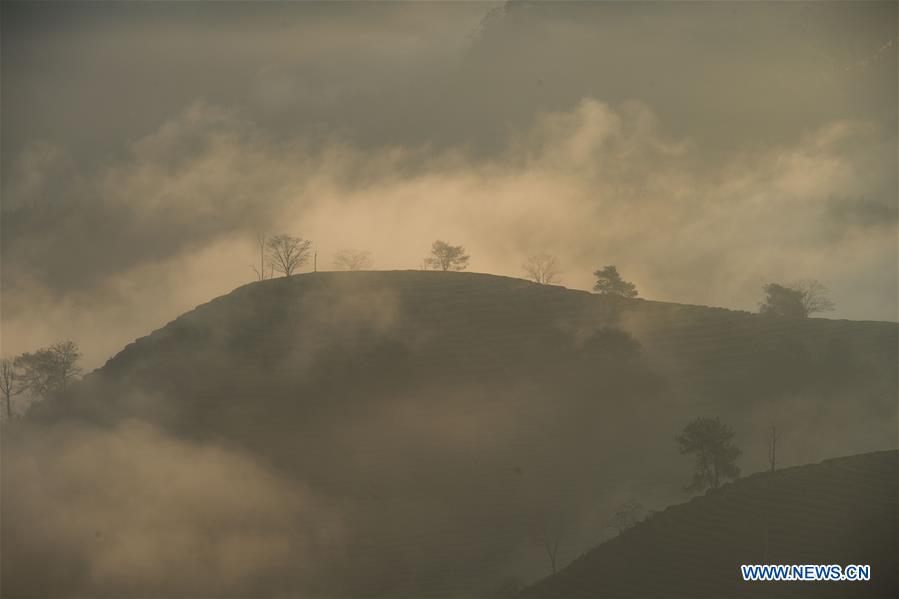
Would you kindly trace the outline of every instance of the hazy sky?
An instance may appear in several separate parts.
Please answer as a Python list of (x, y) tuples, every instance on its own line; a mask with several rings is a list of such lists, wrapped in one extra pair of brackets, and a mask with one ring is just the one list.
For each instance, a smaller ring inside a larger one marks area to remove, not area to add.
[(897, 320), (897, 6), (896, 2), (436, 3), (2, 2), (2, 315), (4, 356), (68, 337), (83, 345), (88, 366), (97, 366), (127, 343), (200, 303), (253, 279), (253, 235), (286, 232), (314, 239), (324, 269), (339, 248), (371, 249), (376, 269), (417, 268), (435, 238), (466, 245), (474, 271), (520, 276), (523, 256), (536, 250), (558, 254), (568, 287), (590, 288), (594, 269), (613, 262), (646, 298), (756, 310), (764, 282), (816, 278), (830, 287), (839, 318)]

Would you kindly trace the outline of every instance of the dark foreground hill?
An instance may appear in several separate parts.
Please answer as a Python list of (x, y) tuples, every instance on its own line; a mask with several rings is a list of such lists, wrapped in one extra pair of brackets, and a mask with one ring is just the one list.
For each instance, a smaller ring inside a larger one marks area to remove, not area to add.
[(4, 434), (2, 573), (4, 594), (40, 596), (413, 596), (481, 593), (510, 577), (529, 582), (549, 572), (541, 541), (549, 529), (565, 530), (558, 557), (563, 565), (608, 533), (607, 520), (617, 505), (631, 498), (656, 508), (682, 500), (693, 464), (677, 453), (674, 436), (692, 417), (718, 416), (735, 429), (745, 473), (765, 468), (765, 433), (774, 421), (781, 435), (779, 459), (784, 466), (897, 446), (897, 325), (893, 323), (774, 319), (728, 310), (611, 298), (508, 278), (477, 274), (408, 271), (308, 274), (247, 285), (197, 308), (129, 346), (61, 398), (46, 403)]
[[(899, 589), (899, 451), (886, 451), (828, 460), (821, 463), (750, 476), (684, 504), (672, 506), (584, 554), (563, 570), (531, 586), (521, 594), (526, 597), (898, 597)], [(740, 564), (870, 564), (872, 580), (865, 582), (743, 582), (740, 571)]]

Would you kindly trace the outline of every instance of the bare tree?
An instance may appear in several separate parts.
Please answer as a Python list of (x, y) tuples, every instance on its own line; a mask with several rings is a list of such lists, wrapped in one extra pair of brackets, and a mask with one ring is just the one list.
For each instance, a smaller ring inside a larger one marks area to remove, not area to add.
[(807, 316), (816, 313), (835, 310), (835, 304), (828, 296), (829, 292), (828, 288), (817, 280), (812, 279), (796, 281), (791, 287), (799, 291), (802, 297), (802, 305)]
[(463, 246), (453, 246), (440, 240), (436, 240), (432, 245), (430, 257), (426, 258), (424, 264), (429, 268), (444, 271), (458, 271), (463, 270), (468, 266), (469, 257), (465, 252)]
[(72, 381), (82, 373), (82, 368), (77, 364), (82, 355), (77, 345), (71, 341), (64, 341), (54, 344), (51, 348), (56, 358), (59, 385), (61, 390), (65, 390)]
[(64, 391), (75, 378), (81, 374), (82, 370), (78, 364), (81, 354), (76, 344), (71, 341), (64, 341), (31, 353), (22, 354), (15, 362), (21, 367), (22, 387), (41, 399), (45, 399), (55, 392)]
[(271, 264), (268, 264), (268, 269), (266, 262), (266, 252), (268, 244), (268, 238), (263, 234), (259, 234), (256, 239), (256, 242), (259, 249), (259, 266), (251, 265), (251, 267), (257, 276), (257, 280), (260, 281), (272, 278), (273, 274), (273, 268)]
[(308, 262), (310, 257), (312, 242), (304, 239), (287, 235), (277, 235), (268, 239), (266, 256), (272, 269), (286, 276), (290, 276), (299, 268)]
[(5, 403), (5, 408), (7, 420), (11, 420), (13, 416), (12, 405), (12, 397), (22, 392), (24, 388), (20, 381), (20, 377), (17, 365), (13, 359), (3, 358), (0, 362), (0, 391), (3, 395)]
[(527, 274), (529, 278), (540, 284), (550, 284), (557, 283), (560, 270), (556, 256), (546, 253), (536, 253), (528, 256), (522, 267)]
[(364, 250), (344, 249), (337, 252), (333, 262), (335, 269), (339, 270), (354, 271), (370, 269), (372, 265), (371, 252)]
[(48, 347), (34, 352), (26, 352), (17, 358), (17, 362), (21, 367), (21, 376), (23, 387), (31, 395), (41, 398), (46, 398), (55, 387), (56, 375), (55, 359)]
[(558, 565), (558, 557), (560, 545), (564, 537), (565, 532), (561, 516), (556, 515), (555, 517), (548, 516), (543, 518), (538, 533), (538, 539), (546, 554), (550, 561), (551, 569), (553, 574), (557, 573)]
[(768, 453), (768, 459), (770, 467), (770, 471), (773, 472), (776, 470), (776, 455), (777, 443), (779, 436), (774, 423), (771, 423), (770, 431), (769, 431), (767, 439)]

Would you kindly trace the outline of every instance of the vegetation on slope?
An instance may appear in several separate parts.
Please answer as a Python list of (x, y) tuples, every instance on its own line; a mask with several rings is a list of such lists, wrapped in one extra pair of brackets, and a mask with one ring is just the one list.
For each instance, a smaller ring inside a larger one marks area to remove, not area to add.
[[(821, 463), (749, 476), (685, 503), (667, 508), (581, 556), (557, 574), (541, 580), (521, 593), (528, 597), (899, 597), (899, 571), (896, 560), (899, 555), (899, 451), (885, 451), (827, 460)], [(872, 580), (865, 582), (743, 582), (740, 572), (740, 564), (870, 564)]]
[[(273, 593), (289, 594), (413, 596), (483, 592), (508, 576), (531, 580), (550, 569), (540, 541), (550, 526), (562, 534), (557, 554), (561, 566), (604, 535), (614, 507), (633, 497), (654, 508), (683, 498), (692, 465), (677, 450), (673, 435), (695, 416), (719, 417), (733, 427), (746, 473), (766, 465), (765, 432), (773, 419), (782, 433), (778, 461), (790, 465), (837, 455), (896, 447), (897, 325), (808, 319), (791, 321), (725, 310), (602, 296), (508, 278), (468, 273), (405, 271), (307, 274), (252, 283), (204, 305), (134, 343), (56, 400), (45, 402), (29, 419), (29, 427), (75, 426), (116, 433), (123, 423), (136, 420), (151, 426), (161, 445), (212, 447), (245, 461), (272, 471), (282, 489), (301, 485), (313, 504), (329, 506), (334, 518), (310, 518), (341, 524), (307, 532), (302, 545), (316, 546), (299, 570), (292, 561), (296, 539), (273, 544), (281, 558), (261, 560), (253, 574), (228, 583), (227, 592), (238, 595)], [(124, 532), (115, 555), (165, 555), (165, 574), (138, 588), (142, 595), (203, 594), (213, 571), (177, 555), (222, 551), (213, 531), (201, 530), (201, 541), (175, 545), (142, 531), (142, 553), (130, 553)], [(128, 595), (135, 589), (118, 580), (72, 579), (67, 568), (49, 565), (38, 573), (4, 566), (6, 588), (34, 588), (32, 576), (41, 579), (43, 594)], [(54, 563), (94, 562), (97, 544), (79, 543), (52, 551)], [(39, 555), (45, 551), (41, 538), (6, 525), (2, 534)], [(165, 517), (139, 501), (122, 504), (122, 522)], [(92, 466), (90, 478), (69, 484), (99, 492), (101, 466)], [(254, 534), (254, 517), (228, 517), (243, 533)], [(4, 523), (24, 521), (12, 511), (24, 502), (4, 502)], [(244, 483), (236, 479), (228, 492), (243, 498)], [(286, 511), (279, 530), (294, 531)], [(96, 504), (89, 492), (75, 496)], [(103, 452), (90, 463), (111, 459)], [(53, 471), (48, 464), (32, 472)]]

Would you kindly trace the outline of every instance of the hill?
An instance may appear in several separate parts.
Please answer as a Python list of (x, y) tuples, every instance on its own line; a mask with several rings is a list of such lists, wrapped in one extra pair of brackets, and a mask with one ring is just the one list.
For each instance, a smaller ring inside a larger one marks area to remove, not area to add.
[[(527, 597), (899, 597), (899, 519), (899, 451), (886, 451), (828, 460), (820, 463), (749, 476), (681, 505), (672, 506), (584, 554), (561, 571), (534, 584), (521, 594)], [(870, 564), (872, 580), (865, 582), (743, 582), (740, 572), (740, 564)]]
[[(896, 448), (897, 328), (896, 323), (774, 319), (721, 309), (601, 297), (584, 292), (482, 274), (402, 271), (307, 274), (250, 284), (203, 305), (133, 343), (65, 395), (35, 408), (27, 424), (38, 432), (4, 446), (54, 448), (37, 467), (31, 454), (23, 457), (22, 477), (39, 477), (54, 470), (59, 455), (81, 456), (78, 469), (64, 468), (65, 484), (34, 479), (33, 489), (70, 488), (92, 514), (101, 503), (127, 528), (97, 557), (100, 546), (74, 539), (68, 548), (42, 546), (42, 536), (4, 526), (4, 547), (28, 546), (43, 561), (36, 586), (14, 554), (3, 553), (6, 588), (39, 588), (45, 597), (72, 588), (82, 595), (366, 595), (412, 596), (480, 593), (508, 577), (531, 580), (549, 571), (539, 539), (550, 525), (566, 530), (559, 557), (563, 564), (601, 538), (615, 506), (633, 497), (652, 508), (683, 500), (691, 460), (677, 454), (673, 437), (692, 417), (719, 416), (736, 430), (744, 472), (765, 468), (765, 431), (773, 420), (781, 431), (780, 460), (785, 466), (865, 451)], [(180, 455), (172, 471), (195, 461), (223, 474), (216, 486), (184, 474), (178, 477), (179, 506), (209, 506), (201, 513), (225, 520), (185, 532), (185, 521), (138, 501), (122, 502), (113, 491), (133, 475), (147, 475), (132, 484), (154, 496), (170, 482), (149, 449), (158, 444), (162, 455)], [(158, 563), (161, 575), (136, 582), (71, 573), (72, 563), (105, 563), (130, 556), (140, 564)], [(228, 473), (248, 471), (279, 489), (275, 508), (260, 509), (251, 484)], [(4, 523), (19, 521), (13, 510), (31, 510), (32, 499), (3, 499)], [(213, 593), (208, 584), (224, 570), (235, 579)], [(229, 530), (241, 540), (223, 543), (221, 529)], [(295, 567), (296, 552), (304, 554), (305, 570)], [(106, 505), (90, 494), (109, 494)], [(31, 488), (22, 480), (5, 486)], [(216, 510), (223, 503), (238, 514)], [(78, 511), (67, 503), (59, 513)], [(134, 421), (153, 430), (133, 429)]]

